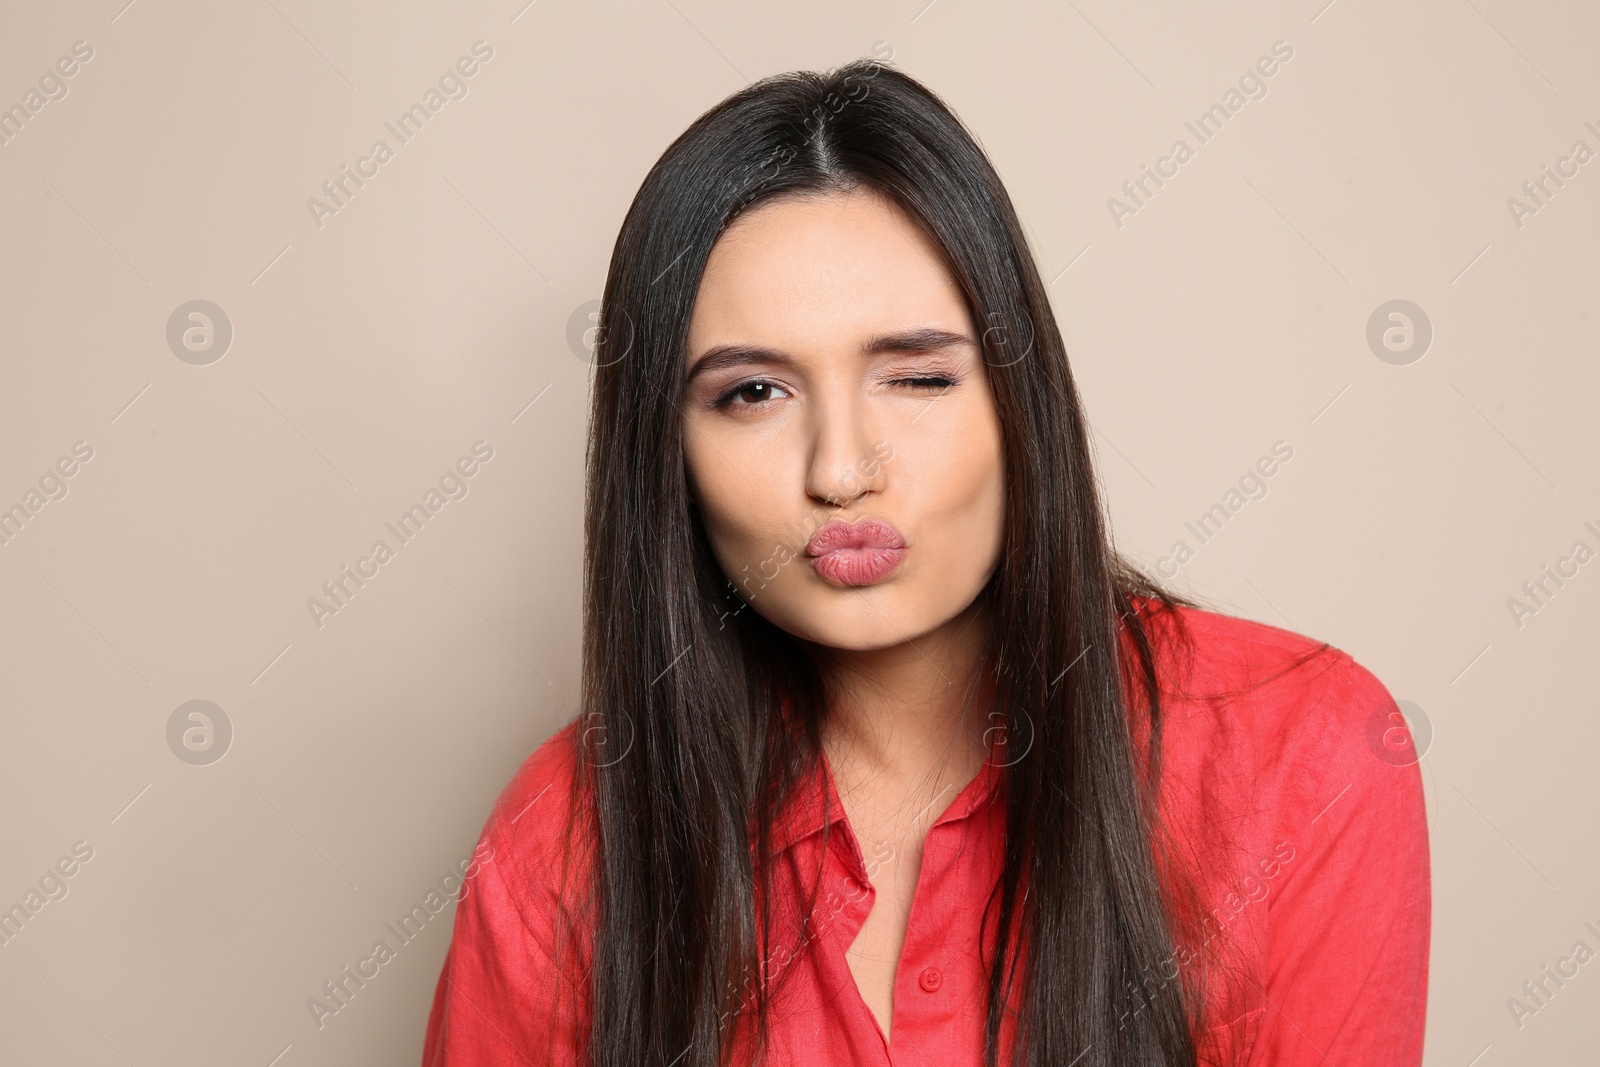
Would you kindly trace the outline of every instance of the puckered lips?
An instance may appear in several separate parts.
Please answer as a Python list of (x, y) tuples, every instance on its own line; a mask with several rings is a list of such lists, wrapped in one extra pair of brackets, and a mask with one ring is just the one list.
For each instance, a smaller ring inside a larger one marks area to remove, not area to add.
[(806, 544), (805, 552), (818, 576), (834, 584), (844, 586), (867, 586), (883, 580), (899, 565), (906, 553), (905, 541), (895, 528), (885, 521), (864, 515), (852, 523), (834, 518), (815, 532)]

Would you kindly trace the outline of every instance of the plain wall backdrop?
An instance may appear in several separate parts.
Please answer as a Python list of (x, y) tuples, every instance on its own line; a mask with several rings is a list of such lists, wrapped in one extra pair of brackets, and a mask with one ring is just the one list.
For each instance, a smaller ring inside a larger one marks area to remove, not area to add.
[[(1596, 660), (1600, 625), (1600, 457), (1595, 442), (1600, 214), (1600, 11), (1577, 0), (1184, 4), (903, 2), (748, 5), (702, 0), (314, 4), (307, 1), (8, 3), (0, 15), (0, 467), (0, 909), (23, 908), (0, 947), (0, 1062), (98, 1065), (223, 1062), (261, 1067), (416, 1062), (455, 907), (437, 891), (466, 864), (494, 798), (521, 761), (576, 710), (588, 329), (621, 218), (650, 164), (698, 114), (757, 77), (880, 55), (949, 101), (989, 151), (1023, 218), (1083, 392), (1118, 546), (1216, 607), (1333, 642), (1378, 674), (1406, 709), (1423, 755), (1433, 854), (1434, 926), (1426, 1062), (1437, 1067), (1580, 1063), (1596, 1055), (1600, 970), (1575, 944), (1600, 952)], [(344, 969), (378, 969), (335, 1014), (308, 1007)], [(419, 503), (430, 518), (406, 539), (389, 528)], [(422, 904), (405, 942), (390, 928)]]

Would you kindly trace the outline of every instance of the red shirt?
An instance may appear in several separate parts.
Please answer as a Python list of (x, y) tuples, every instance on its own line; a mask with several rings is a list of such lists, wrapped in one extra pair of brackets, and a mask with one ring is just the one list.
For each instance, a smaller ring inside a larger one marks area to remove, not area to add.
[[(1257, 622), (1181, 607), (1194, 638), (1193, 657), (1158, 652), (1164, 714), (1160, 808), (1166, 823), (1198, 848), (1202, 893), (1238, 978), (1213, 994), (1213, 1021), (1198, 1042), (1224, 1062), (1255, 1067), (1322, 1067), (1327, 1064), (1411, 1067), (1421, 1064), (1431, 911), (1426, 812), (1415, 750), (1393, 699), (1377, 677), (1334, 648), (1275, 678), (1292, 659), (1316, 646), (1305, 637)], [(981, 1063), (984, 1008), (978, 920), (998, 873), (1003, 830), (1003, 770), (988, 762), (929, 829), (896, 979), (890, 1043), (857, 991), (845, 955), (872, 906), (874, 860), (854, 838), (825, 761), (774, 829), (784, 859), (774, 877), (774, 903), (793, 905), (821, 870), (815, 940), (805, 952), (778, 943), (770, 957), (777, 986), (769, 1036), (772, 1064), (933, 1066)], [(578, 1034), (587, 1027), (583, 952), (556, 955), (557, 890), (556, 884), (574, 756), (575, 722), (541, 745), (503, 791), (481, 834), (478, 865), (458, 904), (453, 940), (436, 990), (423, 1052), (423, 1067), (580, 1064)], [(823, 791), (833, 818), (826, 855), (820, 854)], [(549, 1005), (559, 982), (564, 990), (558, 1011)]]

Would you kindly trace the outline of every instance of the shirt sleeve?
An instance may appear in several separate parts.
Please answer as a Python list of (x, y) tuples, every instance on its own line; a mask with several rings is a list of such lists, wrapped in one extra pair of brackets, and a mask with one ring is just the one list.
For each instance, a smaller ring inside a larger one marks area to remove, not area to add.
[(529, 846), (533, 835), (511, 833), (498, 808), (485, 827), (457, 906), (452, 939), (435, 991), (424, 1043), (422, 1067), (576, 1067), (581, 1061), (579, 1036), (586, 1027), (581, 988), (573, 981), (574, 967), (559, 967), (555, 934), (556, 894), (540, 880), (559, 865)]
[(1288, 785), (1276, 833), (1294, 851), (1270, 897), (1264, 1009), (1249, 1060), (1251, 1067), (1315, 1067), (1382, 1064), (1386, 1067), (1417, 1067), (1422, 1059), (1431, 925), (1430, 856), (1425, 802), (1413, 739), (1393, 698), (1378, 678), (1339, 651), (1318, 701), (1295, 726), (1299, 736), (1286, 744)]

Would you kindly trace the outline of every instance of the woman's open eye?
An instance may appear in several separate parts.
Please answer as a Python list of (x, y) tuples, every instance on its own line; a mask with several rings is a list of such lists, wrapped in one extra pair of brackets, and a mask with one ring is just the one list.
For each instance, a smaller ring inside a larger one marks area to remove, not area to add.
[[(719, 409), (730, 407), (759, 407), (774, 398), (774, 392), (779, 396), (788, 396), (782, 387), (771, 382), (760, 380), (748, 380), (736, 384), (717, 397), (713, 406)], [(742, 401), (735, 404), (735, 400)]]

